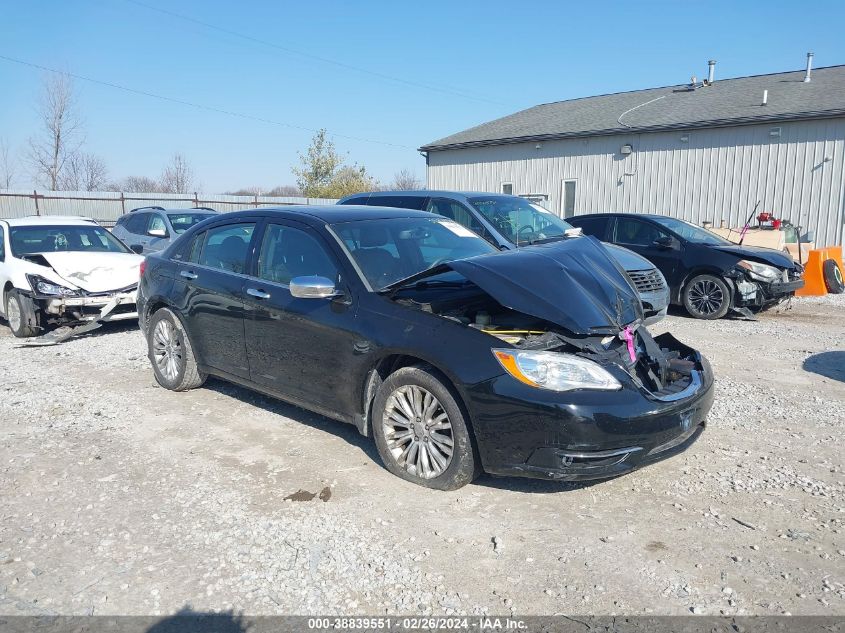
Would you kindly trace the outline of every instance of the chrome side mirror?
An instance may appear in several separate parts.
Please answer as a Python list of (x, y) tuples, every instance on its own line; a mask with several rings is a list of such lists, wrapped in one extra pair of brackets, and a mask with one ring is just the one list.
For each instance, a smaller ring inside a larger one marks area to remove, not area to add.
[(334, 284), (330, 279), (320, 276), (314, 275), (295, 277), (290, 281), (289, 288), (291, 295), (296, 298), (330, 298), (336, 296), (337, 292)]
[(167, 231), (164, 229), (155, 228), (148, 231), (148, 235), (152, 237), (163, 238), (167, 237)]

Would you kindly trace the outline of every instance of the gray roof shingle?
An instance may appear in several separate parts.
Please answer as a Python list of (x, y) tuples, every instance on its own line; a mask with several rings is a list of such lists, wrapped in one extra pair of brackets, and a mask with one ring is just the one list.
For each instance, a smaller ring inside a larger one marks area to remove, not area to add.
[[(480, 125), (446, 137), (420, 147), (421, 151), (589, 136), (670, 129), (711, 127), (767, 121), (777, 121), (845, 115), (845, 65), (813, 69), (811, 82), (804, 83), (804, 70), (799, 71), (719, 80), (691, 91), (688, 85), (671, 86), (569, 100), (539, 105)], [(768, 104), (762, 105), (763, 90), (768, 90)]]

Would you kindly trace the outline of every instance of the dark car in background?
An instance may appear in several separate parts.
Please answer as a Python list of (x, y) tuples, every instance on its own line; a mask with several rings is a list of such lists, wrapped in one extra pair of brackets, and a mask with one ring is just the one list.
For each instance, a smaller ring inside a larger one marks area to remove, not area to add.
[(163, 250), (179, 235), (195, 224), (218, 214), (216, 210), (206, 207), (199, 207), (179, 209), (168, 209), (158, 206), (148, 206), (134, 209), (119, 218), (111, 232), (137, 253), (142, 254)]
[[(499, 249), (510, 250), (534, 244), (564, 240), (574, 227), (543, 207), (524, 198), (514, 195), (447, 191), (417, 190), (413, 191), (383, 191), (350, 195), (338, 201), (340, 205), (358, 204), (393, 207), (428, 211), (451, 219), (481, 236)], [(660, 272), (647, 260), (629, 250), (606, 244), (612, 256), (626, 272), (637, 290), (644, 308), (646, 325), (656, 323), (666, 315), (669, 302), (668, 287)]]
[(570, 217), (569, 221), (589, 235), (637, 252), (659, 268), (669, 283), (672, 303), (683, 306), (691, 316), (702, 319), (719, 319), (733, 309), (745, 314), (772, 306), (791, 296), (803, 286), (802, 267), (786, 253), (772, 249), (739, 245), (730, 242), (705, 229), (682, 220), (661, 215), (624, 213), (605, 213)]
[(711, 367), (699, 353), (666, 334), (653, 339), (642, 324), (642, 307), (627, 278), (596, 239), (584, 237), (502, 252), (456, 222), (427, 212), (373, 206), (263, 208), (226, 214), (189, 229), (165, 251), (147, 256), (138, 291), (139, 321), (148, 342), (148, 353), (157, 383), (176, 391), (199, 387), (212, 374), (356, 426), (363, 435), (371, 435), (387, 470), (407, 480), (436, 489), (458, 489), (481, 472), (565, 480), (594, 479), (618, 475), (685, 450), (701, 433), (714, 396)]

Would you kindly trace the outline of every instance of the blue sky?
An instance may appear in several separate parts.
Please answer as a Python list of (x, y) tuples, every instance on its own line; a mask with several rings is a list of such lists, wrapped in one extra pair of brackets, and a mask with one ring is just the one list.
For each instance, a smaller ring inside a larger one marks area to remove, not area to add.
[[(845, 2), (602, 2), (588, 3), (512, 1), (344, 2), (261, 2), (142, 0), (145, 4), (273, 44), (269, 46), (155, 10), (129, 0), (0, 0), (0, 55), (143, 91), (293, 126), (287, 127), (194, 108), (77, 80), (79, 108), (85, 122), (85, 149), (104, 158), (114, 179), (130, 175), (157, 176), (170, 155), (179, 151), (189, 159), (206, 193), (256, 185), (267, 187), (295, 182), (290, 170), (317, 128), (327, 127), (339, 149), (387, 183), (396, 171), (407, 167), (424, 179), (425, 163), (415, 148), (430, 141), (538, 103), (678, 83), (706, 75), (708, 58), (717, 59), (717, 78), (802, 69), (807, 51), (815, 51), (815, 66), (845, 64)], [(0, 136), (22, 163), (27, 138), (37, 131), (35, 106), (44, 72), (0, 59)], [(22, 164), (16, 186), (31, 185)]]

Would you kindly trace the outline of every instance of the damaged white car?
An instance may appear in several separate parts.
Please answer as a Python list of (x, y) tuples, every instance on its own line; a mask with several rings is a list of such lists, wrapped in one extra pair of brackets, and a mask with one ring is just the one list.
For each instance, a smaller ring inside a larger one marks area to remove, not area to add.
[(53, 344), (77, 334), (97, 328), (103, 322), (137, 318), (136, 295), (140, 266), (144, 258), (132, 252), (107, 230), (91, 219), (61, 216), (38, 216), (0, 220), (0, 286), (2, 293), (0, 308), (14, 336), (21, 338), (33, 337), (52, 329), (51, 333), (34, 340), (39, 344)]

